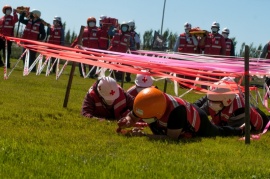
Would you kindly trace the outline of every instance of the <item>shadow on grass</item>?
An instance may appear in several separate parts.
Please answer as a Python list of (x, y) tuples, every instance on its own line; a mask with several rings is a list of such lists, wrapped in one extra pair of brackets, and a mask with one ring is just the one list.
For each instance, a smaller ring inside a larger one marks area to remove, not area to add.
[(153, 135), (148, 135), (148, 140), (151, 141), (158, 141), (167, 143), (172, 144), (179, 143), (183, 144), (190, 143), (194, 143), (201, 142), (202, 138), (201, 137), (185, 138), (181, 138), (177, 140), (169, 138), (166, 136), (163, 138), (156, 137)]
[(150, 134), (142, 135), (132, 135), (131, 133), (127, 133), (123, 135), (128, 138), (135, 137), (147, 137), (148, 140), (153, 142), (157, 141), (166, 143), (171, 144), (175, 144), (179, 143), (183, 144), (190, 143), (201, 142), (202, 140), (202, 138), (200, 137), (184, 138), (182, 138), (177, 140), (167, 137), (169, 136), (161, 135), (154, 135)]

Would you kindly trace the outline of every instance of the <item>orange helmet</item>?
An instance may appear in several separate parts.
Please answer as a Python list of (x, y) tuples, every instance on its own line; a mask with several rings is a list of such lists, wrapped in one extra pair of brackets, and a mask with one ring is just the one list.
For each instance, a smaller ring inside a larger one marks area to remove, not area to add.
[(5, 15), (6, 11), (5, 13), (6, 9), (11, 9), (13, 8), (9, 5), (5, 5), (2, 9), (2, 11)]
[(87, 22), (88, 24), (91, 20), (91, 22), (95, 22), (96, 24), (96, 18), (94, 17), (89, 17), (87, 20)]
[(134, 113), (139, 117), (144, 119), (151, 118), (156, 117), (154, 118), (160, 119), (164, 114), (166, 110), (167, 105), (165, 96), (164, 96), (163, 92), (153, 87), (149, 87), (142, 90), (136, 97), (134, 101), (133, 110)]

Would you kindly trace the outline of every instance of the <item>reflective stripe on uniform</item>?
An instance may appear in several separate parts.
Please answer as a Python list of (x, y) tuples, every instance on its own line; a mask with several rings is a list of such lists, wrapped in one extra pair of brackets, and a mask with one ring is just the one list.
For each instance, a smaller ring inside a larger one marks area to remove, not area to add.
[(212, 48), (221, 48), (221, 46), (212, 45)]
[(118, 103), (114, 105), (114, 109), (116, 109), (122, 105), (126, 103), (126, 99), (124, 99), (118, 102)]

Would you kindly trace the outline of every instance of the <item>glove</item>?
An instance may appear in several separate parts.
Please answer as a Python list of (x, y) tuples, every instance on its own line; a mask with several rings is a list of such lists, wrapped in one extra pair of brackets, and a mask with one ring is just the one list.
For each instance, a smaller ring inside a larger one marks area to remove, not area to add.
[(131, 130), (122, 130), (119, 126), (116, 131), (118, 133), (120, 133), (126, 136), (134, 136), (138, 137), (145, 136), (148, 135), (142, 131), (143, 129), (144, 128), (135, 127)]
[(143, 129), (144, 128), (140, 128), (136, 127), (131, 130), (131, 135), (134, 136), (140, 136), (138, 137), (144, 136), (147, 134), (142, 131)]
[(124, 117), (120, 119), (117, 124), (118, 124), (119, 128), (121, 129), (128, 128), (130, 125), (130, 119), (129, 121), (127, 117)]
[(135, 116), (134, 115), (132, 111), (130, 112), (124, 117), (119, 120), (118, 123), (119, 128), (123, 128), (122, 129), (131, 127), (135, 125), (137, 121), (138, 121), (141, 119)]

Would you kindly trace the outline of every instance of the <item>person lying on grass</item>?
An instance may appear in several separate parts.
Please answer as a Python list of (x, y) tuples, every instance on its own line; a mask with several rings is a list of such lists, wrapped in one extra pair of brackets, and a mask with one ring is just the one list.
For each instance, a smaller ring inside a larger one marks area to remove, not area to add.
[(131, 86), (127, 91), (127, 93), (128, 93), (135, 98), (140, 91), (148, 87), (151, 87), (153, 85), (153, 81), (151, 77), (151, 76), (141, 74), (137, 74), (135, 80), (134, 79), (135, 85)]
[[(151, 87), (142, 90), (135, 98), (133, 106), (133, 110), (126, 116), (122, 118), (118, 121), (118, 127), (117, 132), (121, 132), (122, 129), (126, 128), (133, 127), (136, 122), (141, 119), (148, 124), (152, 132), (156, 136), (160, 136), (160, 138), (168, 137), (174, 139), (179, 139), (183, 137), (190, 137), (197, 136), (204, 137), (227, 136), (238, 136), (243, 135), (244, 128), (238, 127), (234, 128), (229, 126), (224, 126), (220, 127), (213, 124), (209, 121), (207, 114), (198, 107), (180, 98), (172, 96), (163, 92), (155, 88)], [(141, 131), (135, 130), (135, 133)]]
[(85, 97), (82, 107), (81, 114), (86, 117), (91, 118), (105, 119), (112, 120), (119, 120), (120, 118), (125, 116), (133, 108), (133, 104), (134, 98), (123, 90), (112, 77), (102, 77), (96, 81), (91, 87)]
[[(218, 126), (224, 126), (239, 127), (245, 124), (245, 102), (243, 93), (239, 93), (240, 86), (236, 84), (236, 83), (231, 77), (226, 77), (210, 86), (209, 91), (207, 95), (194, 102), (194, 104), (202, 109), (205, 113), (211, 117), (211, 122)], [(269, 121), (269, 119), (265, 113), (258, 108), (250, 105), (250, 120), (251, 132), (260, 133), (265, 128)]]

